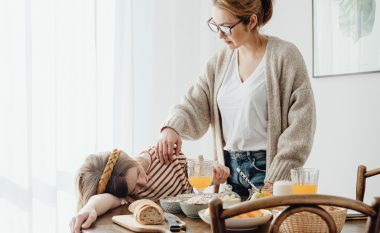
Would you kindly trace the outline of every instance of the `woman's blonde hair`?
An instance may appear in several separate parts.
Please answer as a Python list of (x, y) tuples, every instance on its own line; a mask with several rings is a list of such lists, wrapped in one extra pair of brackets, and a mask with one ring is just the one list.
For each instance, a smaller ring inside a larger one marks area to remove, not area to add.
[(255, 14), (258, 19), (258, 25), (259, 27), (264, 25), (270, 20), (272, 16), (273, 8), (272, 0), (212, 0), (213, 5), (221, 9), (229, 12), (241, 20), (242, 20), (242, 23), (247, 24), (249, 23), (251, 15)]
[[(102, 152), (104, 153), (93, 154), (88, 156), (79, 170), (77, 175), (76, 182), (76, 187), (78, 194), (78, 198), (77, 209), (78, 211), (87, 203), (91, 196), (96, 195), (97, 191), (98, 184), (108, 160), (109, 155), (110, 156), (111, 152)], [(118, 197), (126, 197), (128, 194), (128, 188), (125, 176), (128, 170), (134, 167), (138, 166), (138, 162), (122, 151), (112, 171), (111, 175), (107, 184), (105, 192), (112, 194)]]

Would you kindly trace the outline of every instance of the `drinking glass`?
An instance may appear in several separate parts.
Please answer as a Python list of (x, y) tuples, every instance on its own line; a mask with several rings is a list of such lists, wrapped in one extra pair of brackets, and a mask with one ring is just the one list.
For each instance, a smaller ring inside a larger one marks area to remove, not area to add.
[(196, 189), (199, 193), (203, 193), (203, 190), (208, 187), (212, 183), (213, 175), (213, 167), (214, 161), (208, 160), (195, 160), (189, 159), (187, 163), (188, 177), (189, 182), (195, 190)]
[(294, 168), (296, 169), (291, 169), (291, 179), (293, 183), (293, 185), (292, 190), (293, 194), (316, 194), (318, 185), (319, 170), (315, 168)]

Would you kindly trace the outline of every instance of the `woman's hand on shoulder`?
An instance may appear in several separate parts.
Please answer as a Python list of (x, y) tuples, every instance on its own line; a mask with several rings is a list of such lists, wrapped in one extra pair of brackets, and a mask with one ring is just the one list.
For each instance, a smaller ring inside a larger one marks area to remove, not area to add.
[(216, 184), (221, 184), (225, 182), (230, 175), (230, 170), (229, 168), (225, 166), (220, 164), (215, 164), (213, 168), (213, 183)]
[(86, 229), (88, 228), (96, 221), (97, 217), (97, 213), (95, 209), (96, 208), (82, 208), (71, 220), (70, 225), (70, 229), (71, 233), (80, 233), (81, 231), (81, 229)]
[(155, 148), (156, 149), (156, 153), (155, 153), (162, 164), (166, 164), (170, 163), (173, 159), (173, 151), (175, 151), (175, 154), (178, 155), (180, 154), (182, 145), (182, 140), (180, 136), (174, 129), (167, 127), (161, 131), (161, 132)]

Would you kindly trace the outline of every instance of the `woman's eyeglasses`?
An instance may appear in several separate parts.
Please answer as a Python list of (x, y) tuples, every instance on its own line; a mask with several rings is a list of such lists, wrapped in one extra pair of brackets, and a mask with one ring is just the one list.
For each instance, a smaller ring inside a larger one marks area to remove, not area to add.
[(213, 32), (218, 33), (220, 30), (225, 36), (229, 36), (233, 33), (231, 33), (232, 28), (233, 28), (238, 25), (238, 24), (242, 22), (242, 20), (240, 20), (236, 23), (230, 26), (220, 26), (212, 22), (212, 18), (210, 18), (207, 22), (207, 23), (209, 27)]

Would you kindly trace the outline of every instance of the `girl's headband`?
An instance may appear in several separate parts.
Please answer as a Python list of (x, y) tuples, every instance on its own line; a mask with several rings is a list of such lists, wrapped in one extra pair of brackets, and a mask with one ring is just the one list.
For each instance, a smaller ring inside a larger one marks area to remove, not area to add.
[(114, 149), (110, 156), (109, 155), (108, 160), (101, 177), (98, 184), (97, 190), (97, 194), (99, 194), (104, 193), (110, 177), (112, 173), (114, 167), (120, 155), (121, 151), (116, 149)]

